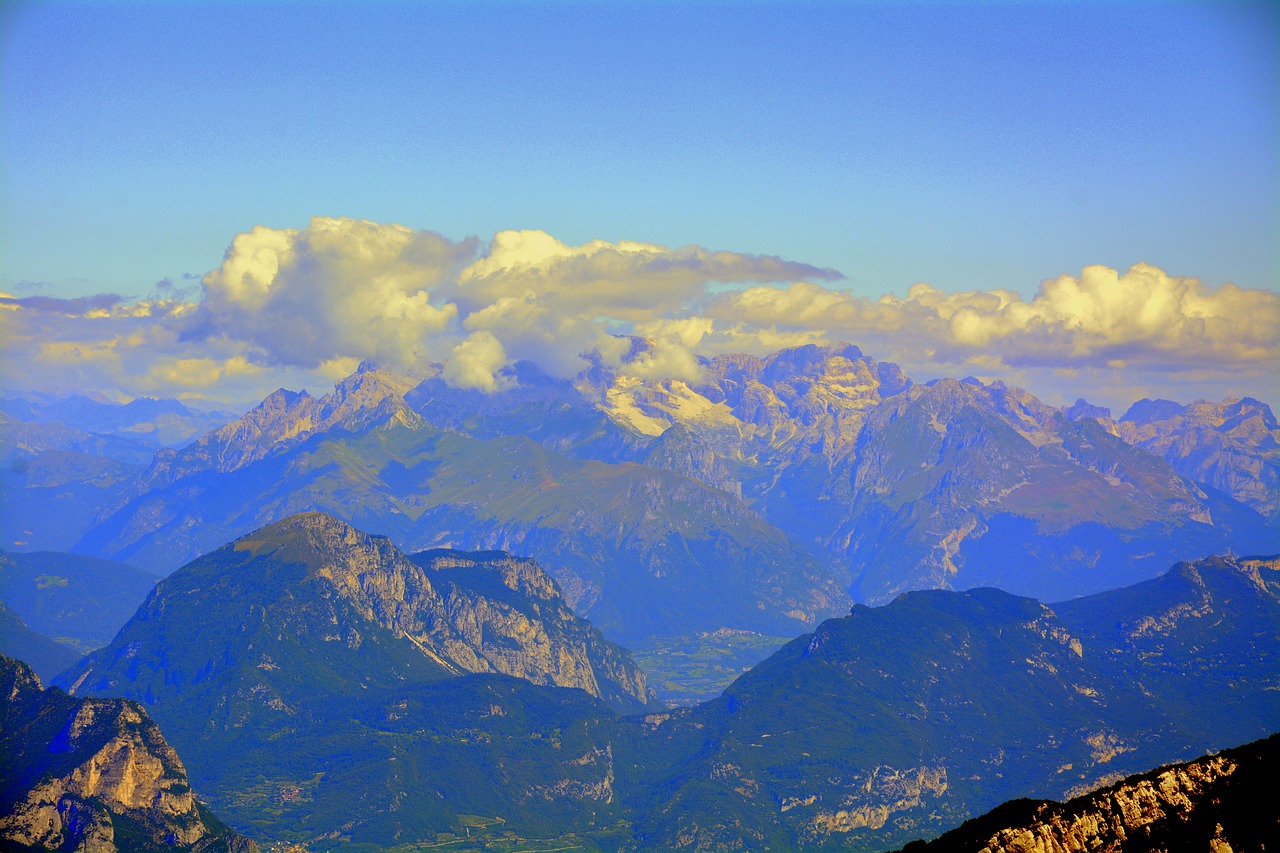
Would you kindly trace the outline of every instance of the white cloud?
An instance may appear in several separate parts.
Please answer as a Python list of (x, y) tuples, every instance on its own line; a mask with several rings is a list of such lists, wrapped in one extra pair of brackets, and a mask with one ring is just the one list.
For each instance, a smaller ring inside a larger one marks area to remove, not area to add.
[(431, 232), (358, 220), (315, 218), (302, 230), (259, 227), (235, 237), (221, 266), (202, 278), (203, 296), (189, 334), (203, 338), (222, 336), (251, 343), (266, 363), (312, 368), (339, 357), (373, 358), (393, 365), (410, 366), (427, 355), (426, 341), (449, 328), (457, 317), (456, 305), (437, 299), (432, 290), (447, 281), (474, 255), (474, 241), (456, 243)]
[[(878, 359), (898, 362), (916, 378), (972, 373), (1073, 395), (1105, 396), (1108, 388), (1147, 391), (1180, 399), (1179, 387), (1274, 396), (1280, 359), (1280, 293), (1227, 285), (1213, 287), (1141, 263), (1123, 272), (1097, 265), (1044, 281), (1030, 299), (1008, 290), (949, 292), (927, 284), (913, 285), (905, 296), (862, 297), (820, 282), (839, 274), (778, 258), (622, 241), (569, 246), (541, 231), (501, 232), (478, 257), (474, 239), (455, 242), (431, 232), (356, 220), (316, 218), (304, 229), (255, 228), (234, 238), (221, 265), (203, 277), (199, 302), (171, 298), (131, 301), (111, 294), (73, 299), (0, 294), (6, 389), (74, 387), (133, 395), (201, 394), (238, 401), (281, 386), (322, 388), (368, 357), (404, 369), (424, 359), (445, 361), (444, 378), (455, 386), (493, 390), (504, 365), (527, 358), (554, 375), (571, 376), (584, 367), (584, 352), (638, 378), (698, 378), (698, 357), (736, 351), (763, 354), (788, 346), (850, 341)], [(631, 354), (627, 333), (650, 339), (648, 348)]]
[[(773, 257), (708, 250), (694, 246), (677, 249), (629, 241), (614, 243), (598, 240), (571, 247), (540, 231), (504, 231), (496, 235), (485, 255), (460, 272), (456, 288), (448, 292), (464, 314), (463, 326), (470, 331), (487, 331), (501, 340), (511, 358), (533, 360), (555, 375), (571, 376), (587, 365), (580, 355), (597, 351), (608, 364), (618, 365), (627, 347), (614, 336), (659, 318), (693, 310), (706, 297), (711, 282), (751, 283), (781, 281), (799, 277), (830, 279), (841, 277), (836, 272)], [(696, 373), (695, 357), (665, 341), (627, 368), (648, 375), (668, 370), (685, 377)]]
[(453, 348), (440, 376), (450, 385), (460, 388), (473, 388), (491, 392), (498, 389), (501, 384), (495, 374), (508, 362), (502, 343), (489, 331), (480, 331), (472, 334)]
[(905, 299), (886, 297), (874, 301), (806, 282), (783, 288), (758, 287), (718, 296), (705, 310), (720, 329), (729, 328), (746, 337), (765, 329), (818, 333), (828, 339), (844, 339), (881, 345), (889, 351), (927, 350), (939, 365), (987, 364), (1074, 367), (1106, 365), (1118, 361), (1148, 369), (1170, 371), (1247, 369), (1276, 364), (1280, 357), (1280, 293), (1246, 289), (1229, 284), (1211, 289), (1195, 278), (1174, 277), (1153, 266), (1139, 263), (1123, 273), (1103, 266), (1087, 266), (1079, 276), (1064, 275), (1044, 282), (1030, 301), (1006, 290), (947, 293), (925, 284), (913, 285)]

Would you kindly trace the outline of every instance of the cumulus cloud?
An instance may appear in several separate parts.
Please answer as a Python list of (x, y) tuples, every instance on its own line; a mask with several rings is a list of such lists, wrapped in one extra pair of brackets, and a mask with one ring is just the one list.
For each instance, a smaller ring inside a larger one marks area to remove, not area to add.
[[(234, 238), (221, 265), (201, 277), (199, 293), (153, 286), (153, 297), (135, 301), (111, 294), (68, 299), (0, 294), (6, 388), (67, 386), (137, 395), (205, 395), (243, 400), (280, 386), (321, 388), (368, 358), (405, 370), (426, 361), (443, 362), (442, 378), (456, 386), (491, 391), (502, 386), (505, 365), (529, 359), (556, 376), (575, 376), (590, 358), (642, 379), (699, 378), (699, 357), (730, 352), (764, 353), (808, 343), (854, 342), (876, 358), (898, 362), (918, 378), (969, 373), (1026, 383), (1034, 389), (1077, 382), (1075, 393), (1089, 393), (1088, 382), (1129, 390), (1154, 383), (1205, 389), (1232, 375), (1273, 390), (1280, 357), (1280, 293), (1225, 285), (1214, 287), (1140, 263), (1123, 272), (1097, 265), (1044, 281), (1030, 298), (1010, 290), (952, 292), (917, 283), (903, 296), (868, 298), (831, 285), (839, 273), (774, 257), (622, 241), (568, 245), (541, 231), (502, 231), (483, 249), (475, 240), (452, 241), (433, 232), (356, 220), (315, 218), (303, 229), (254, 228)], [(628, 335), (647, 339), (647, 346), (632, 348)]]
[[(450, 294), (465, 315), (463, 326), (470, 331), (487, 331), (502, 341), (512, 358), (533, 360), (556, 375), (569, 376), (586, 366), (580, 355), (591, 352), (617, 366), (627, 347), (614, 335), (659, 317), (692, 310), (708, 296), (711, 283), (736, 284), (785, 281), (800, 277), (828, 280), (842, 278), (838, 272), (771, 256), (712, 251), (694, 245), (676, 249), (650, 244), (626, 241), (614, 243), (598, 240), (572, 247), (541, 231), (506, 231), (497, 234), (484, 255), (462, 270)], [(628, 368), (643, 372), (669, 368), (683, 375), (696, 368), (695, 358), (664, 342)]]
[(488, 331), (480, 331), (472, 334), (452, 349), (450, 355), (441, 372), (442, 378), (454, 387), (479, 389), (489, 392), (496, 390), (500, 384), (496, 374), (508, 361), (502, 343)]
[(746, 338), (763, 329), (816, 332), (824, 338), (849, 338), (881, 343), (897, 351), (910, 346), (924, 350), (939, 364), (1003, 366), (1076, 367), (1119, 363), (1167, 371), (1253, 368), (1276, 364), (1280, 354), (1280, 294), (1227, 284), (1211, 289), (1195, 278), (1174, 277), (1149, 264), (1137, 264), (1124, 273), (1104, 266), (1087, 266), (1079, 276), (1064, 275), (1044, 282), (1031, 300), (1006, 290), (947, 293), (926, 284), (913, 285), (905, 299), (889, 296), (874, 301), (804, 282), (784, 288), (756, 288), (720, 295), (705, 311), (718, 324)]
[(449, 328), (457, 316), (457, 306), (437, 298), (432, 290), (450, 279), (475, 254), (475, 241), (454, 242), (435, 233), (359, 220), (314, 218), (304, 230), (257, 227), (234, 238), (221, 266), (202, 278), (203, 297), (188, 335), (200, 338), (221, 336), (251, 343), (266, 363), (313, 368), (336, 357), (373, 358), (390, 364), (410, 365), (424, 357), (426, 341)]

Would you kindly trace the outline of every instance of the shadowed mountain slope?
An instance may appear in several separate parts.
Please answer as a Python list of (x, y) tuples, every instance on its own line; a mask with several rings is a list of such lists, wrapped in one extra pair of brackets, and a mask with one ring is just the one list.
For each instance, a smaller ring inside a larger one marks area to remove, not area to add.
[(80, 659), (81, 654), (71, 647), (58, 642), (31, 628), (4, 602), (0, 600), (0, 654), (27, 664), (40, 678), (53, 679)]
[(156, 583), (155, 576), (127, 564), (81, 555), (52, 552), (14, 553), (0, 551), (0, 597), (29, 625), (43, 633), (77, 649), (83, 654), (106, 645), (136, 611)]

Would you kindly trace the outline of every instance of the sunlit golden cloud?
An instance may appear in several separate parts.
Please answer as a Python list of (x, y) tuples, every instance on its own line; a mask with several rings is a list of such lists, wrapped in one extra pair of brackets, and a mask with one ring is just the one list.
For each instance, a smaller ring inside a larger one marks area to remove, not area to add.
[[(553, 375), (572, 376), (588, 366), (584, 354), (639, 379), (699, 379), (699, 357), (731, 352), (765, 353), (807, 343), (854, 342), (875, 358), (898, 362), (917, 376), (974, 374), (1068, 395), (1073, 381), (1082, 391), (1115, 398), (1141, 390), (1180, 398), (1207, 389), (1246, 386), (1274, 396), (1280, 356), (1280, 293), (1226, 284), (1216, 287), (1142, 263), (1121, 271), (1098, 265), (1043, 281), (1031, 298), (1009, 290), (953, 292), (917, 283), (903, 296), (868, 298), (831, 284), (836, 272), (767, 256), (628, 242), (595, 241), (572, 247), (541, 231), (501, 232), (486, 246), (473, 239), (454, 242), (436, 233), (358, 220), (315, 218), (303, 229), (254, 228), (234, 238), (221, 265), (203, 276), (199, 299), (128, 300), (111, 294), (74, 299), (0, 294), (6, 388), (75, 387), (133, 395), (206, 395), (239, 400), (282, 386), (320, 388), (371, 358), (408, 373), (434, 362), (451, 385), (493, 391), (511, 382), (502, 369), (519, 360), (533, 361)], [(652, 341), (642, 352), (632, 351), (627, 334)]]

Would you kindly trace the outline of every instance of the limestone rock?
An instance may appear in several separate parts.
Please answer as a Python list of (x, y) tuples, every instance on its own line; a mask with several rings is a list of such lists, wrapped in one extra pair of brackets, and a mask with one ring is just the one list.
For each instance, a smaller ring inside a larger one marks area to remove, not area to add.
[(257, 851), (255, 844), (231, 834), (198, 805), (181, 761), (143, 709), (134, 702), (116, 699), (75, 699), (57, 690), (44, 691), (34, 673), (22, 663), (0, 656), (0, 694), (4, 701), (0, 722), (0, 842), (31, 848), (73, 850), (77, 853), (166, 850), (212, 851), (216, 850)]

